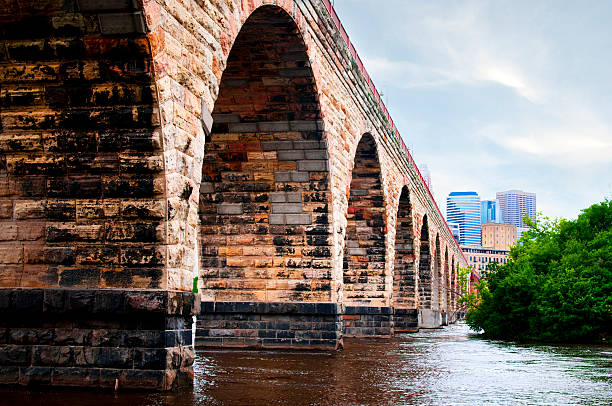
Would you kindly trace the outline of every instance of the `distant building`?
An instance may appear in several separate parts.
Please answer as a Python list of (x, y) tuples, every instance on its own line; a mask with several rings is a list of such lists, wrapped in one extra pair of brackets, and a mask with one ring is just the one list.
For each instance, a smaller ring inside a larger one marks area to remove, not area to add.
[(522, 220), (523, 214), (527, 214), (533, 221), (535, 219), (536, 209), (536, 194), (517, 190), (508, 190), (510, 191), (497, 192), (496, 197), (500, 204), (503, 223), (516, 225), (518, 227), (528, 227)]
[(431, 193), (433, 194), (433, 188), (431, 178), (431, 173), (427, 165), (425, 164), (419, 164), (418, 167), (420, 173), (428, 187)]
[(501, 265), (507, 263), (508, 259), (508, 251), (484, 247), (476, 247), (462, 246), (461, 248), (467, 260), (468, 265), (472, 265), (472, 269), (476, 271), (480, 274), (483, 270), (487, 269), (487, 265), (491, 263), (496, 262)]
[(493, 248), (499, 250), (508, 250), (510, 246), (515, 244), (517, 240), (517, 227), (512, 224), (502, 224), (489, 222), (482, 224), (482, 246), (486, 248)]
[(460, 242), (461, 234), (460, 229), (460, 225), (459, 223), (447, 222), (453, 236), (457, 242), (458, 243)]
[(503, 223), (501, 212), (500, 202), (497, 200), (481, 200), (481, 224), (490, 223)]
[(470, 191), (468, 192), (451, 192), (447, 198), (447, 222), (455, 223), (459, 224), (459, 243), (463, 245), (480, 246), (481, 242), (481, 234), (480, 211), (481, 208), (479, 195), (475, 192)]

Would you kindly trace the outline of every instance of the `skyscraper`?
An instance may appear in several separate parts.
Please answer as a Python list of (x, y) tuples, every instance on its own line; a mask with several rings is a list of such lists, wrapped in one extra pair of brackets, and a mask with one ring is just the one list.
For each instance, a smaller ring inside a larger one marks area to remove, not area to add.
[(481, 207), (479, 195), (475, 192), (451, 192), (447, 198), (447, 222), (458, 223), (460, 230), (460, 244), (464, 245), (479, 246), (481, 243), (481, 228), (480, 213)]
[(490, 223), (502, 223), (502, 218), (500, 206), (500, 202), (496, 199), (497, 200), (481, 200), (481, 224)]
[(503, 223), (516, 225), (519, 228), (528, 226), (522, 221), (523, 214), (527, 214), (532, 220), (535, 219), (536, 207), (536, 194), (517, 190), (508, 190), (510, 191), (497, 192), (496, 197), (500, 204)]

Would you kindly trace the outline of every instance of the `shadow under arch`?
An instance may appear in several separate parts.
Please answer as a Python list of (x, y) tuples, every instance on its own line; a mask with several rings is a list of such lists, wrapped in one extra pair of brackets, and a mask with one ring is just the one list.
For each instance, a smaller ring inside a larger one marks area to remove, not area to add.
[(393, 272), (393, 292), (392, 301), (394, 309), (394, 332), (403, 332), (414, 331), (418, 325), (417, 294), (417, 283), (416, 278), (414, 241), (415, 239), (410, 194), (407, 184), (402, 188), (399, 200), (396, 221), (395, 248), (395, 254)]
[(346, 311), (344, 322), (346, 336), (391, 336), (391, 309), (388, 302), (385, 267), (386, 262), (385, 235), (385, 211), (381, 168), (375, 138), (366, 132), (361, 138), (356, 149), (348, 199), (347, 218), (343, 256), (343, 294)]
[[(324, 137), (315, 79), (310, 65), (307, 48), (295, 22), (287, 12), (278, 6), (264, 5), (255, 10), (244, 23), (229, 54), (212, 115), (212, 130), (206, 139), (199, 203), (200, 271), (201, 296), (206, 313), (199, 318), (195, 344), (202, 346), (291, 347), (298, 338), (305, 348), (336, 348), (340, 335), (339, 329), (332, 329), (324, 340), (317, 330), (323, 323), (336, 323), (337, 305), (331, 303), (332, 269), (329, 212), (330, 202), (327, 145)], [(281, 322), (280, 304), (295, 303), (295, 320)], [(248, 333), (240, 334), (245, 319), (250, 320), (255, 313), (259, 321), (248, 328)], [(313, 302), (329, 305), (327, 314), (316, 313)], [(221, 323), (231, 333), (218, 340)], [(307, 319), (298, 327), (297, 314), (308, 314)]]
[(426, 214), (423, 217), (420, 235), (419, 267), (418, 282), (418, 305), (419, 309), (431, 309), (432, 302), (431, 279), (432, 281), (431, 251), (429, 235), (428, 219)]
[(441, 254), (439, 233), (436, 233), (435, 241), (434, 268), (432, 275), (431, 282), (432, 287), (431, 290), (432, 291), (431, 308), (435, 310), (441, 311), (441, 291), (442, 293), (441, 285), (442, 275), (443, 271)]

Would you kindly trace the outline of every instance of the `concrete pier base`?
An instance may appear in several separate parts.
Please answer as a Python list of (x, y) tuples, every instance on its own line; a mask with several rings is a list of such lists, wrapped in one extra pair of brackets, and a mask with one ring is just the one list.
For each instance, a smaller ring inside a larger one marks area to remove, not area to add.
[(437, 328), (443, 325), (443, 319), (442, 314), (439, 310), (423, 309), (419, 309), (418, 314), (418, 328)]

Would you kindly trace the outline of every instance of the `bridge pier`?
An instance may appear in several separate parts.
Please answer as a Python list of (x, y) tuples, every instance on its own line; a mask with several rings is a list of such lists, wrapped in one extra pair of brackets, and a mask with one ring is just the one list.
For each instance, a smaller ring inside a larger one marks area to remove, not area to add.
[(56, 288), (1, 288), (0, 293), (0, 384), (18, 385), (67, 386), (104, 388), (169, 390), (178, 386), (193, 384), (192, 314), (197, 307), (197, 300), (192, 293), (144, 290), (66, 289)]
[(371, 306), (346, 306), (345, 311), (342, 317), (344, 325), (344, 333), (346, 337), (389, 337), (393, 335), (393, 328), (394, 308), (382, 306), (381, 307)]
[(197, 320), (195, 344), (198, 347), (236, 347), (241, 348), (335, 350), (342, 347), (342, 325), (339, 305), (334, 303), (316, 303), (278, 302), (274, 303), (252, 302), (204, 302)]
[(418, 314), (418, 324), (419, 328), (436, 328), (440, 327), (444, 324), (444, 320), (443, 313), (438, 310), (430, 309), (419, 309)]
[(418, 323), (418, 309), (400, 309), (396, 308), (394, 311), (394, 333), (413, 332), (418, 331), (419, 324)]

